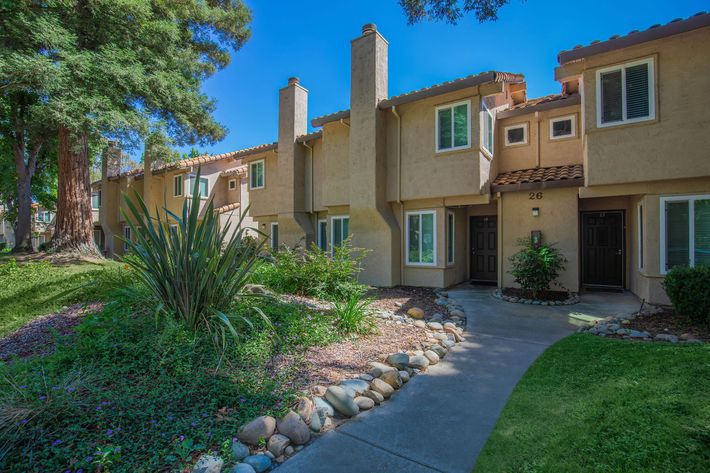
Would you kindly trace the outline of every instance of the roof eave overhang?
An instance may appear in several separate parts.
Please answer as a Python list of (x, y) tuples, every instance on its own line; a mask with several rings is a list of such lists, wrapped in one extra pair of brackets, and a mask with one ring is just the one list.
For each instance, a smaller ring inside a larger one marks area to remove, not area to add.
[(581, 96), (577, 94), (561, 99), (555, 100), (517, 109), (511, 109), (502, 111), (497, 114), (497, 118), (503, 119), (517, 116), (531, 113), (565, 107), (580, 104), (581, 102)]
[(567, 179), (547, 181), (529, 182), (513, 184), (500, 185), (492, 184), (491, 187), (491, 193), (537, 190), (571, 187), (582, 187), (584, 184), (584, 178), (578, 178), (574, 179)]

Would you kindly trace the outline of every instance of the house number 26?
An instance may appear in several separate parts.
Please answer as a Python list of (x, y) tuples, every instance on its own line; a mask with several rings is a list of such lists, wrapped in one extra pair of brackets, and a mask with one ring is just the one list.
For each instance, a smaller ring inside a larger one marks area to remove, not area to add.
[(529, 200), (539, 200), (543, 198), (543, 192), (530, 192), (529, 195)]

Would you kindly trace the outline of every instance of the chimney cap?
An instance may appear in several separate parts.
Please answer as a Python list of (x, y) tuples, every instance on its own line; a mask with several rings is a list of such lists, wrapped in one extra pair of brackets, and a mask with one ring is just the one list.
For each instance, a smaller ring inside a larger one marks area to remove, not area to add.
[(377, 31), (377, 27), (376, 24), (372, 23), (368, 23), (362, 26), (362, 33), (363, 35), (367, 35), (373, 33)]
[(300, 80), (298, 77), (290, 77), (288, 80), (288, 85), (295, 85), (299, 84)]

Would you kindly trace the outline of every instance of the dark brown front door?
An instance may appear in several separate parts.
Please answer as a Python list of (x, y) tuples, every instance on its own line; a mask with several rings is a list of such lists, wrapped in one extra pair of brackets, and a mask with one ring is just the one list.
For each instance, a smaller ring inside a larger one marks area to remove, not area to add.
[(582, 284), (589, 286), (594, 286), (622, 288), (624, 281), (624, 211), (609, 211), (605, 212), (582, 212)]
[(486, 216), (484, 217), (471, 217), (470, 222), (470, 234), (471, 260), (470, 264), (471, 274), (471, 279), (475, 281), (490, 282), (497, 282), (497, 216)]

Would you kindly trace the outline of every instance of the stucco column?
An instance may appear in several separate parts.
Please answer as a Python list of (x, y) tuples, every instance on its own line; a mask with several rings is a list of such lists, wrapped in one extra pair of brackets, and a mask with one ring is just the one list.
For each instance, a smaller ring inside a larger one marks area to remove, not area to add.
[(303, 147), (297, 143), (297, 138), (307, 133), (307, 113), (308, 91), (298, 83), (300, 79), (293, 77), (288, 80), (288, 85), (279, 91), (278, 163), (279, 169), (278, 208), (279, 238), (280, 244), (291, 246), (299, 245), (310, 246), (314, 241), (315, 233), (311, 221), (306, 212), (305, 203), (305, 159)]
[(365, 263), (365, 271), (360, 275), (363, 282), (379, 286), (392, 286), (400, 283), (400, 229), (386, 197), (386, 161), (385, 112), (378, 109), (378, 102), (388, 97), (388, 43), (377, 31), (375, 25), (369, 23), (363, 27), (363, 34), (351, 42), (351, 98), (349, 151), (350, 189), (350, 229), (355, 247), (367, 248), (372, 251)]

